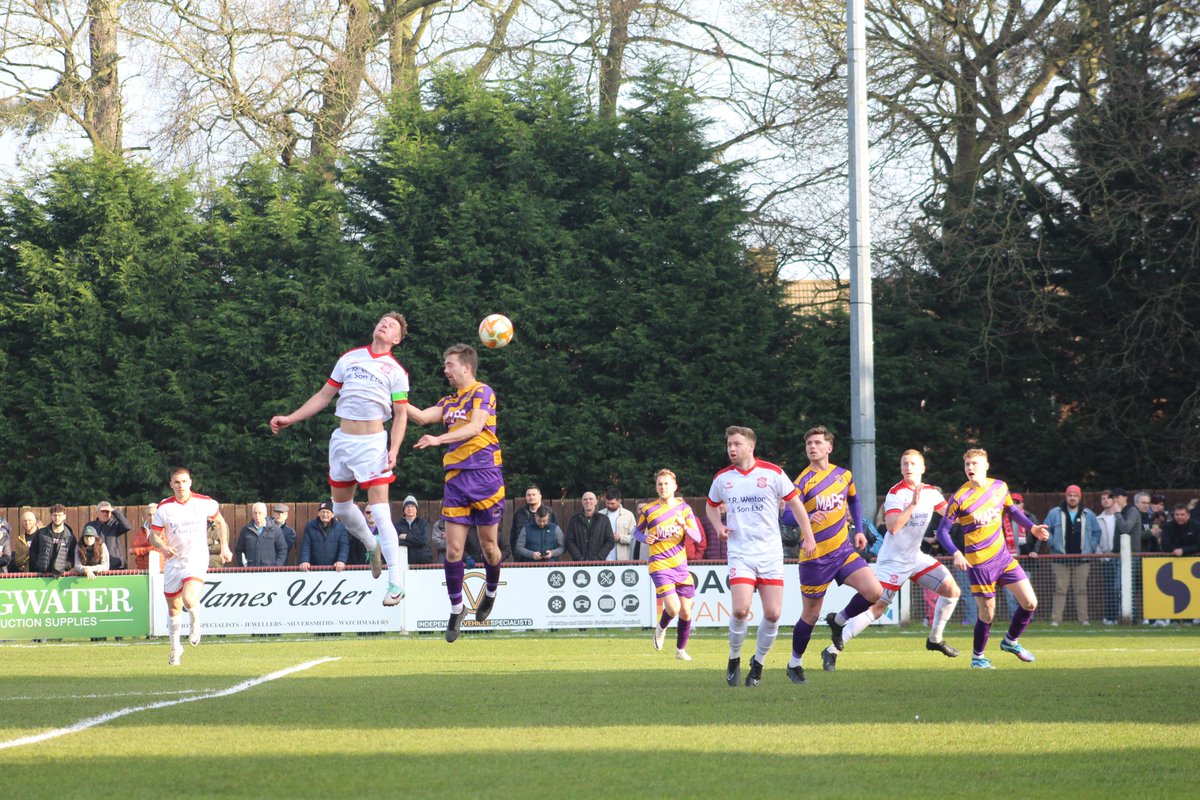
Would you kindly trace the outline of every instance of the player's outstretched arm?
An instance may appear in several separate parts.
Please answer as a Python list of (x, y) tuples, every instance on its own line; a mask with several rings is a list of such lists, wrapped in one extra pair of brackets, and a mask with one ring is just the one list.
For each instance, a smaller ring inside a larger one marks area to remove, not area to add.
[(424, 409), (418, 409), (410, 404), (406, 406), (407, 417), (408, 421), (420, 425), (431, 425), (440, 422), (441, 418), (441, 411), (438, 406), (434, 406)]
[(428, 447), (468, 440), (479, 434), (484, 429), (490, 412), (485, 408), (474, 408), (467, 424), (461, 427), (437, 436), (431, 435), (422, 436), (414, 446), (417, 449), (423, 449)]
[(277, 433), (297, 422), (305, 420), (317, 414), (329, 404), (337, 394), (338, 388), (327, 382), (320, 390), (309, 398), (304, 404), (289, 415), (279, 415), (271, 418), (270, 423), (272, 433)]

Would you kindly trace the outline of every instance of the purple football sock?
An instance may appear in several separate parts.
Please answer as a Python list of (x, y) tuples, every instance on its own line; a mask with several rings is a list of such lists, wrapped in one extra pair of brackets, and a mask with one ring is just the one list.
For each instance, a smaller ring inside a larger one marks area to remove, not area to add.
[(872, 604), (867, 601), (861, 594), (855, 594), (842, 611), (841, 613), (847, 621), (857, 616), (871, 607)]
[(690, 636), (691, 624), (691, 620), (684, 620), (680, 619), (678, 623), (676, 642), (677, 649), (685, 649)]
[(975, 625), (974, 632), (973, 655), (978, 656), (982, 656), (986, 647), (990, 634), (991, 623), (985, 622), (981, 619), (977, 619)]
[[(501, 569), (501, 562), (494, 565), (485, 562), (485, 579), (487, 592), (494, 594), (497, 590), (498, 586)], [(461, 585), (461, 575), (460, 577), (460, 587)]]
[(661, 614), (659, 622), (658, 627), (665, 630), (669, 625), (673, 617), (664, 609)]
[(452, 562), (446, 559), (444, 562), (444, 570), (447, 592), (450, 602), (452, 606), (462, 603), (462, 591), (465, 566), (463, 560)]
[(1034, 612), (1018, 607), (1013, 616), (1007, 636), (1010, 641), (1015, 642), (1021, 635), (1027, 627), (1033, 616)]
[(801, 619), (795, 623), (792, 639), (793, 658), (798, 658), (802, 657), (811, 638), (813, 626)]

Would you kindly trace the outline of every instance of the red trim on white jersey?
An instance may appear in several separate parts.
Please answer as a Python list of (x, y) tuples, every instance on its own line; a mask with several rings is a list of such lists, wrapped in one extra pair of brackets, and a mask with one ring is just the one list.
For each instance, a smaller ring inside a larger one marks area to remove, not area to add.
[(335, 381), (331, 378), (327, 379), (327, 384), (339, 390), (343, 385), (342, 383)]
[[(211, 497), (197, 492), (193, 492), (189, 494), (188, 500), (182, 502), (176, 499), (174, 495), (164, 499), (157, 504), (161, 507), (165, 505), (176, 504), (184, 507), (194, 499), (204, 501), (213, 499)], [(219, 503), (217, 513), (207, 517), (209, 521), (214, 520), (219, 514)], [(162, 530), (161, 527), (156, 530)]]

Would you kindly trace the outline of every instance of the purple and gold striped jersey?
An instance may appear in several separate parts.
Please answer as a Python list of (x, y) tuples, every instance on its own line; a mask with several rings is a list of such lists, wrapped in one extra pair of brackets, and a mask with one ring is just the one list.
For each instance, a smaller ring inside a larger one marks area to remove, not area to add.
[[(794, 482), (809, 517), (817, 549), (811, 558), (816, 559), (835, 551), (847, 542), (848, 517), (850, 510), (850, 498), (856, 497), (856, 490), (851, 471), (833, 464), (823, 470), (817, 470), (811, 467), (805, 469)], [(812, 521), (812, 515), (818, 511), (824, 512), (825, 516), (820, 522)], [(810, 560), (801, 551), (800, 560)]]
[(991, 479), (981, 488), (968, 481), (953, 494), (945, 511), (944, 522), (959, 525), (963, 533), (964, 555), (970, 566), (979, 565), (991, 559), (1001, 552), (1007, 553), (1001, 527), (1004, 511), (1013, 504), (1007, 485), (999, 479)]
[(658, 499), (646, 504), (639, 513), (635, 533), (636, 538), (649, 544), (648, 568), (651, 573), (686, 565), (686, 554), (683, 542), (684, 535), (690, 536), (694, 541), (700, 541), (699, 524), (690, 506), (682, 500), (676, 498), (668, 502)]
[(442, 419), (448, 431), (453, 431), (468, 425), (475, 409), (484, 409), (487, 413), (487, 419), (482, 430), (472, 438), (450, 444), (443, 460), (444, 470), (479, 469), (502, 465), (502, 457), (496, 430), (496, 398), (493, 389), (477, 380), (469, 386), (439, 401), (438, 406), (442, 414)]

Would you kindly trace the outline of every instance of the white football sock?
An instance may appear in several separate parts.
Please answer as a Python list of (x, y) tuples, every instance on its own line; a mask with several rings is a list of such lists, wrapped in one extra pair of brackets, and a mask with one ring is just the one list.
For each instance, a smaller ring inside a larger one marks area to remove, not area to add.
[(934, 642), (939, 642), (943, 640), (944, 629), (952, 615), (959, 601), (959, 597), (949, 598), (939, 596), (935, 604), (932, 624), (929, 639)]
[(761, 664), (764, 664), (767, 655), (774, 644), (776, 639), (779, 626), (778, 619), (774, 622), (764, 619), (758, 624), (755, 659)]
[(748, 617), (741, 619), (731, 616), (729, 624), (729, 659), (740, 658), (741, 651), (748, 628), (749, 621)]
[(169, 617), (169, 625), (170, 645), (173, 651), (181, 648), (180, 639), (180, 634), (182, 623), (182, 615), (176, 614)]
[(880, 617), (875, 613), (872, 607), (846, 622), (842, 632), (843, 642), (848, 641), (856, 636)]
[(387, 563), (389, 584), (402, 585), (402, 571), (400, 547), (398, 540), (398, 535), (392, 520), (390, 507), (388, 503), (377, 503), (370, 506), (375, 521), (379, 531), (379, 545), (382, 549), (383, 557)]
[(339, 520), (346, 526), (350, 533), (364, 544), (368, 553), (376, 548), (375, 538), (368, 527), (365, 517), (356, 505), (350, 501), (341, 502), (335, 501), (332, 505), (332, 510)]

